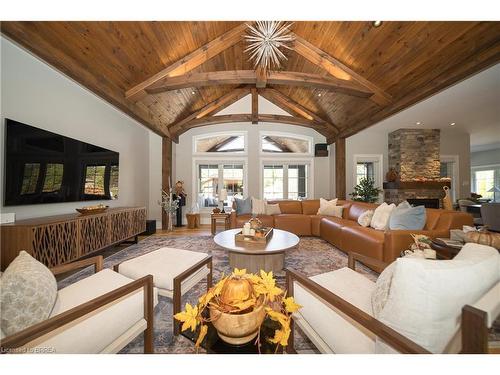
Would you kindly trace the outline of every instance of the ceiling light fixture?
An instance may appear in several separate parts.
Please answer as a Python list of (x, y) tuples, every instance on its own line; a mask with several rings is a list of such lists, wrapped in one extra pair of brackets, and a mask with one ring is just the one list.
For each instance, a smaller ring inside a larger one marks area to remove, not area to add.
[(450, 123), (450, 126), (455, 126), (456, 124), (457, 123), (454, 122)]
[(383, 22), (384, 21), (373, 21), (372, 24), (373, 27), (377, 28), (381, 26)]
[(323, 95), (320, 93), (318, 93), (317, 96), (320, 97)]
[(419, 122), (416, 122), (416, 125), (421, 125), (423, 123)]
[(193, 90), (192, 92), (191, 90), (191, 94), (194, 95), (197, 93)]

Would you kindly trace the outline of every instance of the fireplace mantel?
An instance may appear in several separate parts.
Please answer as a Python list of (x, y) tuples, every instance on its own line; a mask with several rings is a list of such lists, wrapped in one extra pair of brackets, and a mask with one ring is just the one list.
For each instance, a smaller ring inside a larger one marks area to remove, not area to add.
[(451, 181), (397, 181), (393, 182), (383, 182), (383, 190), (389, 189), (406, 190), (434, 190), (434, 189), (438, 190), (442, 190), (444, 186), (451, 188)]

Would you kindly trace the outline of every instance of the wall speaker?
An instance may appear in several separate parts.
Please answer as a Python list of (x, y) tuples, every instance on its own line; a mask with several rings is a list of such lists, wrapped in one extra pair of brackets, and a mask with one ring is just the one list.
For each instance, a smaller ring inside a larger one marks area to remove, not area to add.
[(325, 143), (319, 143), (315, 144), (315, 157), (328, 157), (328, 145)]

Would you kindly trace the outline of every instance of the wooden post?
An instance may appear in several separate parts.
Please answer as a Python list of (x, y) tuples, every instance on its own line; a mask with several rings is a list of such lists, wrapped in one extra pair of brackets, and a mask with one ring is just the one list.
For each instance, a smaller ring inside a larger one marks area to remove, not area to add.
[[(163, 136), (162, 143), (162, 190), (168, 192), (170, 187), (172, 187), (175, 182), (172, 179), (172, 140)], [(162, 229), (166, 229), (168, 226), (168, 216), (162, 209)]]
[(251, 88), (252, 106), (252, 124), (258, 124), (258, 96), (257, 89), (255, 88)]
[(338, 138), (335, 143), (335, 179), (336, 193), (336, 197), (340, 199), (346, 199), (346, 161), (345, 138)]

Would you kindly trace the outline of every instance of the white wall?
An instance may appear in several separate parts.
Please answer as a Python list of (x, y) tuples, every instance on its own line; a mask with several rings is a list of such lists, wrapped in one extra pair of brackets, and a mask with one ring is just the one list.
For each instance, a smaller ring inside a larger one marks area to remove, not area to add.
[[(150, 203), (153, 193), (150, 189), (149, 177), (157, 174), (158, 165), (150, 162), (151, 153), (157, 152), (160, 137), (78, 84), (3, 37), (1, 37), (1, 131), (0, 142), (2, 146), (1, 158), (4, 158), (4, 119), (8, 118), (119, 152), (120, 156), (119, 183), (119, 198), (115, 201), (105, 201), (111, 206), (147, 206), (152, 213), (155, 219), (158, 214)], [(16, 219), (74, 212), (75, 208), (90, 204), (90, 202), (75, 202), (3, 207), (4, 163), (2, 159), (0, 178), (0, 195), (2, 199), (1, 212), (16, 212)], [(153, 183), (158, 185), (158, 180), (155, 176)], [(161, 180), (161, 162), (159, 176)]]

